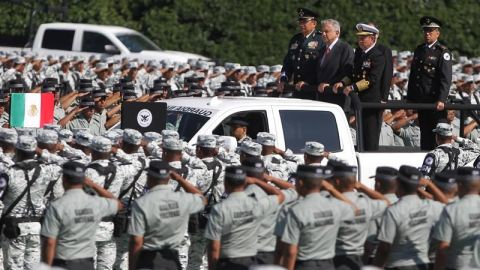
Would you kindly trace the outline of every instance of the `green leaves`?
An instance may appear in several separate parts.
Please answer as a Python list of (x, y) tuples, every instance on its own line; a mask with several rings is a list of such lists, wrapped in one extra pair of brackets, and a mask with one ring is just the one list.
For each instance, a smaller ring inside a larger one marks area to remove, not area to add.
[(58, 21), (62, 19), (60, 8), (65, 1), (68, 5), (66, 20), (71, 22), (116, 25), (132, 28), (143, 33), (164, 49), (186, 51), (203, 54), (221, 62), (239, 62), (244, 65), (277, 64), (282, 62), (288, 42), (293, 35), (298, 32), (296, 21), (296, 8), (305, 6), (317, 10), (321, 18), (334, 18), (341, 22), (342, 28), (342, 38), (354, 46), (356, 45), (355, 24), (359, 22), (373, 22), (381, 29), (380, 42), (399, 50), (412, 50), (422, 42), (422, 34), (418, 21), (421, 16), (428, 15), (436, 16), (444, 22), (441, 39), (451, 50), (471, 56), (480, 55), (480, 48), (477, 44), (480, 39), (480, 27), (478, 21), (480, 6), (478, 0), (318, 0), (297, 1), (259, 0), (140, 0), (34, 0), (0, 3), (0, 34), (7, 36), (24, 36), (28, 28), (29, 5), (34, 3), (36, 9), (35, 24)]

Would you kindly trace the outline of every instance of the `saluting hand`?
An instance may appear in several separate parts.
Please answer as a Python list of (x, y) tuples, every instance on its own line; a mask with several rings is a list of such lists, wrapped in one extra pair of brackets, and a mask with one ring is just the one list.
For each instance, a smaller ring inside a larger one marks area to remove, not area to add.
[(436, 103), (436, 110), (439, 111), (443, 111), (445, 106), (444, 102), (438, 101)]
[(337, 82), (339, 83), (335, 83), (332, 89), (332, 91), (336, 94), (338, 93), (338, 89), (343, 87), (343, 83), (341, 82)]
[(324, 92), (326, 87), (331, 86), (328, 84), (324, 83), (320, 83), (318, 86), (317, 91), (321, 93), (322, 93)]

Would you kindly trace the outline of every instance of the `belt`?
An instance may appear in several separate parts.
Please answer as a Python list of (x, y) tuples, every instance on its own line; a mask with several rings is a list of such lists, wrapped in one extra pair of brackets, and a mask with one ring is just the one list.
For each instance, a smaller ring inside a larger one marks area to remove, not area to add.
[(318, 266), (327, 263), (329, 263), (333, 265), (333, 259), (325, 259), (323, 260), (312, 260), (300, 261), (298, 260), (297, 259), (296, 264), (300, 264), (304, 266)]
[(113, 222), (114, 218), (115, 217), (109, 216), (111, 217), (105, 217), (100, 220), (103, 222)]
[(84, 258), (76, 259), (66, 260), (62, 259), (54, 258), (54, 262), (57, 263), (63, 264), (68, 263), (75, 263), (84, 262), (88, 262), (92, 261), (93, 263), (93, 258)]
[(39, 222), (44, 218), (41, 216), (37, 217), (8, 217), (7, 216), (6, 221), (14, 221), (18, 223), (38, 222)]

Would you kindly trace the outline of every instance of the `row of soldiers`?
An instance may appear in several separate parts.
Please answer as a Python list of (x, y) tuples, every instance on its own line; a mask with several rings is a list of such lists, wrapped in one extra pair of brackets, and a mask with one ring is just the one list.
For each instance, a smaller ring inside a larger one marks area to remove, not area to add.
[(25, 57), (12, 53), (0, 54), (0, 60), (2, 67), (0, 71), (0, 86), (4, 89), (9, 87), (9, 82), (16, 80), (20, 81), (26, 91), (38, 91), (45, 79), (56, 79), (61, 86), (61, 96), (65, 95), (78, 90), (82, 80), (92, 80), (95, 87), (104, 89), (108, 94), (125, 81), (132, 82), (137, 98), (146, 94), (154, 87), (155, 81), (161, 79), (165, 81), (175, 96), (194, 95), (204, 96), (225, 95), (269, 95), (275, 92), (276, 84), (281, 72), (282, 65), (269, 66), (265, 65), (253, 66), (242, 66), (238, 63), (226, 63), (221, 67), (212, 62), (203, 60), (191, 59), (186, 63), (172, 63), (165, 60), (159, 61), (140, 61), (136, 59), (120, 59), (107, 58), (103, 59), (94, 55), (88, 59), (80, 57), (60, 57), (50, 56), (46, 58), (41, 56), (25, 55)]
[[(7, 269), (32, 269), (40, 259), (40, 235), (42, 236), (43, 262), (70, 269), (125, 269), (156, 269), (161, 265), (169, 265), (173, 269), (243, 269), (255, 264), (280, 264), (289, 269), (358, 269), (361, 265), (373, 263), (388, 268), (426, 265), (436, 257), (428, 252), (429, 240), (440, 239), (438, 265), (454, 269), (472, 266), (478, 251), (475, 245), (479, 230), (478, 198), (480, 175), (478, 169), (462, 168), (457, 171), (435, 174), (432, 181), (425, 180), (417, 169), (403, 165), (399, 170), (381, 167), (377, 169), (375, 191), (356, 181), (357, 168), (346, 164), (327, 152), (319, 142), (306, 142), (304, 158), (294, 158), (290, 151), (281, 151), (275, 147), (275, 135), (267, 133), (258, 133), (256, 142), (244, 139), (237, 149), (235, 138), (200, 135), (193, 149), (181, 141), (175, 131), (165, 130), (160, 134), (152, 132), (143, 134), (131, 129), (110, 131), (101, 136), (93, 136), (86, 129), (73, 133), (52, 124), (41, 130), (0, 129), (0, 145), (2, 149), (0, 175), (2, 191), (3, 261)], [(84, 193), (111, 198), (106, 201)], [(434, 234), (429, 236), (436, 223)]]

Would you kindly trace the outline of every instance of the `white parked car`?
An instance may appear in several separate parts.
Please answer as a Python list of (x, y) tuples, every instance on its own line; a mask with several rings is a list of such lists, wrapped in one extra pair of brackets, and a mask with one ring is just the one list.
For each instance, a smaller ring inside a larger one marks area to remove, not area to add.
[[(149, 60), (169, 60), (173, 62), (185, 63), (189, 58), (207, 60), (208, 58), (197, 54), (175, 51), (161, 50), (156, 44), (140, 33), (134, 30), (123, 27), (87, 24), (67, 23), (47, 23), (39, 26), (31, 49), (35, 53), (41, 55), (74, 56), (72, 55), (88, 56), (94, 54), (102, 56), (107, 56), (126, 57), (130, 59)], [(6, 51), (21, 50), (30, 50), (29, 48), (0, 47), (0, 50)]]

